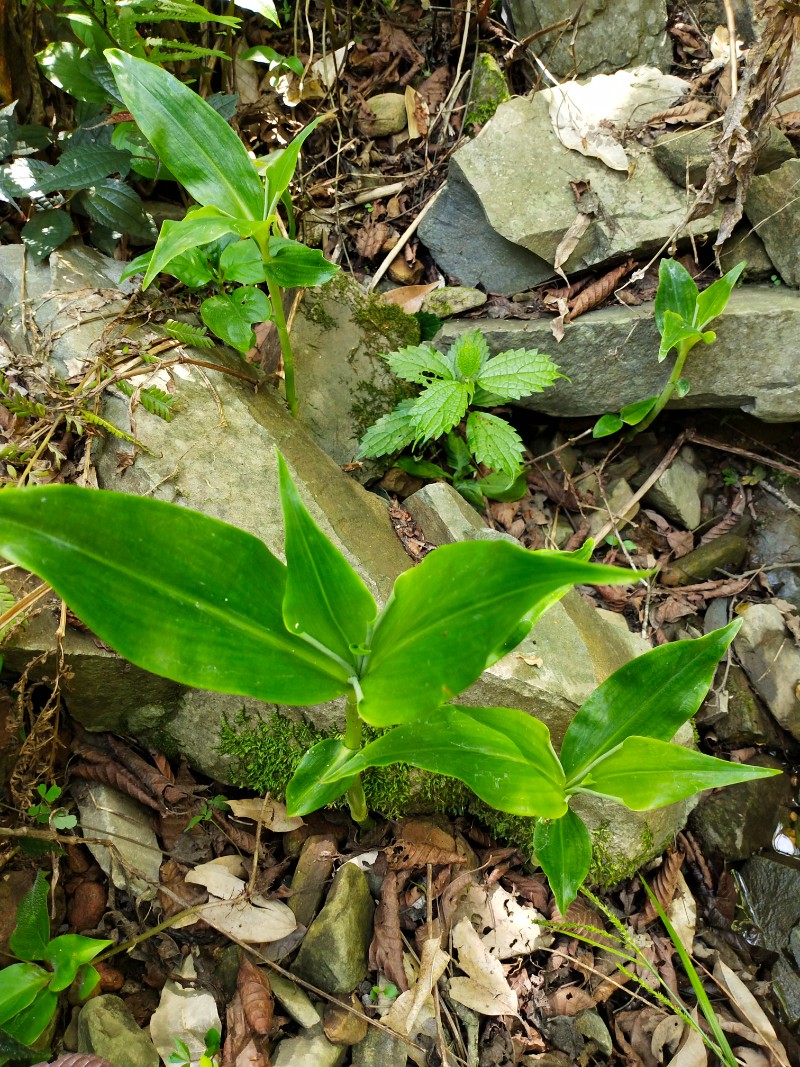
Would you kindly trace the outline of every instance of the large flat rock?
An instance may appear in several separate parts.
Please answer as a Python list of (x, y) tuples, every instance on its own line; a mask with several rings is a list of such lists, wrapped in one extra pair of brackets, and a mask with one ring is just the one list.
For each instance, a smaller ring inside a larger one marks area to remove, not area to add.
[[(560, 380), (551, 388), (517, 402), (520, 406), (558, 416), (596, 416), (659, 392), (670, 374), (672, 355), (659, 365), (657, 358), (659, 339), (650, 304), (635, 308), (616, 306), (590, 312), (567, 325), (562, 342), (554, 341), (549, 318), (528, 321), (494, 320), (446, 323), (435, 342), (441, 347), (450, 344), (463, 332), (480, 324), (493, 353), (515, 348), (536, 348), (552, 357), (569, 380)], [(800, 328), (800, 294), (785, 287), (749, 286), (734, 291), (725, 313), (712, 324), (718, 339), (710, 346), (699, 346), (688, 358), (684, 375), (692, 385), (689, 395), (671, 405), (677, 408), (740, 409), (768, 422), (800, 421), (800, 373), (794, 349)]]

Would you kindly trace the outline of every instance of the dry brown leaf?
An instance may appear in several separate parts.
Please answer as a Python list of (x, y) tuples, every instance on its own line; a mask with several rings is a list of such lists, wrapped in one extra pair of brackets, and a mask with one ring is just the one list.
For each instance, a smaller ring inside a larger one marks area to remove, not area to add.
[(733, 530), (736, 525), (741, 521), (747, 502), (747, 495), (743, 489), (739, 488), (733, 501), (724, 517), (704, 534), (699, 541), (703, 545)]
[(681, 105), (667, 109), (650, 117), (647, 125), (654, 125), (663, 123), (674, 124), (685, 124), (689, 125), (706, 123), (715, 109), (710, 103), (697, 99), (692, 99)]
[(568, 261), (580, 240), (586, 232), (591, 224), (594, 216), (580, 211), (561, 239), (555, 251), (554, 269), (567, 283), (568, 280), (562, 269), (563, 265)]
[(246, 900), (218, 901), (213, 898), (199, 908), (199, 914), (207, 923), (222, 933), (250, 944), (279, 941), (293, 933), (297, 927), (295, 916), (285, 904), (276, 900), (266, 900), (255, 895), (250, 902)]
[(755, 1031), (761, 1044), (769, 1050), (783, 1067), (790, 1067), (785, 1048), (778, 1039), (774, 1028), (765, 1013), (743, 981), (718, 957), (714, 967), (714, 976), (723, 986), (730, 996), (733, 1009), (737, 1015)]
[(382, 1020), (384, 1024), (399, 1033), (411, 1037), (416, 1032), (415, 1024), (426, 1001), (431, 995), (432, 990), (444, 972), (450, 960), (450, 956), (441, 949), (439, 937), (426, 939), (422, 947), (418, 975), (413, 988), (401, 993)]
[(55, 1060), (49, 1063), (41, 1062), (34, 1067), (115, 1067), (109, 1061), (93, 1054), (75, 1053), (59, 1057)]
[(450, 66), (446, 64), (437, 69), (418, 86), (418, 91), (427, 104), (429, 113), (434, 113), (445, 100), (450, 86)]
[(697, 907), (696, 902), (682, 873), (679, 870), (673, 898), (665, 912), (673, 927), (679, 940), (688, 953), (692, 952), (697, 922)]
[(401, 286), (382, 294), (382, 302), (393, 304), (402, 308), (408, 314), (412, 315), (421, 310), (424, 298), (427, 294), (441, 286), (441, 282), (436, 282), (410, 286)]
[(273, 1002), (270, 981), (265, 971), (255, 966), (245, 955), (241, 962), (237, 978), (237, 988), (248, 1024), (255, 1033), (264, 1036), (269, 1035), (272, 1026), (273, 1010)]
[(459, 902), (454, 913), (447, 921), (457, 924), (460, 918), (466, 917), (482, 932), (482, 942), (495, 958), (505, 960), (529, 954), (552, 944), (553, 936), (541, 926), (543, 916), (530, 906), (521, 906), (512, 895), (497, 883), (487, 890), (482, 886), (472, 885)]
[(402, 886), (395, 871), (391, 870), (385, 875), (381, 890), (381, 897), (375, 914), (373, 938), (369, 948), (369, 965), (371, 969), (379, 972), (392, 982), (402, 991), (408, 990), (408, 983), (403, 962), (403, 947), (400, 926), (399, 893)]
[(390, 227), (384, 222), (368, 217), (355, 236), (354, 242), (357, 253), (367, 259), (372, 259), (379, 254), (390, 232)]
[(673, 530), (666, 535), (666, 539), (669, 546), (672, 550), (675, 558), (679, 558), (687, 554), (693, 550), (694, 544), (694, 534), (690, 531), (683, 531)]
[(594, 996), (584, 988), (573, 985), (557, 987), (547, 998), (548, 1012), (551, 1016), (573, 1016), (585, 1010), (596, 1007), (597, 1002)]
[[(668, 908), (675, 894), (681, 867), (684, 861), (685, 857), (683, 852), (675, 849), (670, 849), (665, 854), (661, 865), (650, 883), (650, 889), (664, 911)], [(636, 924), (637, 929), (642, 929), (657, 918), (657, 912), (652, 902), (649, 898)]]
[(621, 280), (635, 267), (635, 261), (629, 258), (626, 262), (611, 270), (585, 287), (569, 304), (569, 311), (566, 320), (570, 322), (582, 314), (600, 304), (610, 296), (618, 286)]
[(457, 864), (462, 866), (466, 861), (466, 857), (454, 851), (445, 850), (432, 844), (410, 843), (400, 841), (385, 850), (389, 867), (394, 870), (410, 870), (425, 867), (429, 864), (436, 866)]
[(450, 994), (453, 999), (481, 1014), (491, 1016), (518, 1014), (518, 995), (509, 987), (501, 962), (492, 956), (468, 919), (464, 918), (455, 925), (452, 932), (453, 945), (458, 953), (458, 966), (469, 976), (450, 978)]
[(264, 798), (247, 798), (239, 800), (229, 800), (228, 804), (234, 816), (241, 818), (247, 818), (255, 822), (261, 822), (262, 827), (281, 833), (293, 831), (304, 825), (303, 819), (299, 817), (288, 817), (286, 813), (286, 806), (283, 802), (268, 797)]
[(405, 100), (409, 141), (426, 136), (429, 124), (429, 113), (427, 101), (410, 85), (405, 87)]

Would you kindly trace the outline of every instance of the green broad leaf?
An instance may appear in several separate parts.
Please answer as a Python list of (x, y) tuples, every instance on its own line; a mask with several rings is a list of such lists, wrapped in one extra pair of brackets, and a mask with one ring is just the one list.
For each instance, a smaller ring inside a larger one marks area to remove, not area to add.
[(80, 967), (77, 974), (79, 980), (78, 999), (83, 1000), (90, 996), (99, 983), (102, 978), (96, 968), (87, 963)]
[(67, 988), (74, 980), (80, 967), (93, 959), (105, 949), (113, 945), (114, 941), (89, 938), (75, 934), (66, 934), (55, 938), (49, 944), (43, 959), (53, 967), (49, 988), (54, 992), (59, 992)]
[(94, 185), (112, 174), (117, 173), (124, 177), (130, 169), (130, 155), (111, 146), (81, 144), (79, 147), (67, 150), (41, 186), (43, 192), (51, 192), (57, 190), (80, 190)]
[(416, 434), (413, 416), (416, 400), (407, 399), (399, 402), (393, 410), (380, 418), (367, 430), (361, 441), (358, 457), (377, 457), (398, 451), (412, 444)]
[(97, 79), (87, 50), (72, 42), (55, 41), (49, 44), (36, 57), (46, 77), (55, 85), (81, 101), (104, 104), (109, 103), (109, 95), (103, 86)]
[(220, 255), (219, 264), (225, 280), (238, 282), (244, 284), (257, 284), (266, 280), (266, 274), (265, 265), (260, 251), (255, 241), (251, 239), (245, 239), (230, 244), (225, 247)]
[(301, 78), (304, 72), (304, 64), (296, 55), (284, 56), (268, 46), (262, 45), (247, 49), (238, 55), (238, 60), (268, 64), (272, 68), (287, 68)]
[(40, 990), (31, 1004), (2, 1025), (3, 1029), (9, 1034), (24, 1045), (32, 1045), (43, 1033), (52, 1019), (58, 1005), (58, 993), (48, 988)]
[(112, 143), (117, 149), (127, 152), (130, 158), (130, 166), (133, 171), (151, 180), (176, 180), (167, 167), (163, 164), (152, 146), (133, 122), (125, 122), (115, 125), (111, 139)]
[[(201, 288), (211, 282), (214, 276), (209, 258), (203, 249), (191, 248), (171, 259), (167, 267), (163, 268), (163, 272), (176, 278), (190, 288)], [(151, 253), (148, 252), (145, 267), (146, 271)]]
[(178, 221), (168, 220), (163, 223), (141, 287), (145, 290), (158, 274), (171, 263), (173, 259), (192, 249), (209, 243), (231, 232), (235, 221), (215, 207), (204, 207), (189, 212), (185, 219)]
[(284, 457), (278, 453), (281, 500), (285, 530), (285, 553), (288, 571), (283, 604), (283, 618), (288, 631), (298, 636), (307, 635), (334, 654), (355, 674), (359, 658), (350, 649), (367, 645), (370, 632), (377, 615), (377, 605), (366, 586), (341, 553), (320, 530), (303, 504), (292, 481)]
[(746, 265), (746, 261), (742, 261), (698, 295), (696, 303), (696, 327), (702, 330), (708, 322), (717, 317), (726, 307), (733, 289)]
[(242, 286), (229, 293), (224, 293), (204, 300), (200, 308), (201, 317), (205, 325), (214, 333), (238, 351), (245, 353), (255, 344), (254, 324), (268, 321), (271, 316), (271, 306), (265, 293), (256, 288)]
[(241, 25), (241, 19), (235, 16), (219, 15), (190, 0), (128, 0), (127, 6), (136, 17), (136, 21), (157, 23), (164, 21), (172, 21), (194, 23), (214, 22), (237, 30)]
[(527, 491), (527, 482), (525, 472), (521, 470), (515, 478), (505, 474), (492, 474), (478, 479), (474, 482), (482, 494), (489, 499), (499, 501), (515, 501), (521, 499)]
[(66, 210), (56, 209), (48, 209), (33, 214), (21, 231), (21, 236), (32, 260), (37, 263), (46, 258), (72, 234), (73, 228), (72, 220)]
[(471, 453), (465, 439), (455, 432), (451, 432), (446, 435), (444, 446), (447, 461), (454, 469), (456, 477), (474, 473), (475, 469)]
[(536, 860), (546, 875), (562, 917), (566, 915), (568, 907), (576, 897), (589, 872), (592, 858), (592, 841), (588, 830), (578, 815), (569, 808), (564, 815), (551, 821), (542, 819), (538, 820), (534, 832), (534, 847)]
[(453, 485), (456, 490), (473, 508), (482, 513), (485, 511), (485, 502), (484, 495), (478, 487), (475, 479), (469, 478), (460, 478), (454, 477), (453, 481)]
[(511, 478), (516, 478), (519, 473), (523, 457), (524, 447), (522, 440), (515, 430), (506, 420), (483, 411), (472, 411), (467, 419), (466, 430), (467, 443), (477, 460), (496, 472), (505, 474)]
[(690, 391), (691, 385), (685, 378), (679, 378), (675, 385), (675, 389), (674, 394), (676, 398), (681, 398), (687, 395)]
[(132, 113), (141, 131), (173, 175), (202, 206), (214, 206), (234, 217), (255, 220), (264, 219), (264, 189), (244, 146), (228, 123), (193, 91), (159, 66), (136, 58), (118, 49), (110, 49), (105, 52), (126, 108)]
[(519, 349), (498, 354), (482, 369), (477, 379), (478, 385), (491, 394), (502, 396), (505, 400), (522, 398), (531, 394), (541, 392), (563, 376), (549, 357), (534, 350)]
[(280, 25), (276, 7), (273, 0), (236, 0), (236, 6), (256, 13), (276, 25)]
[(397, 577), (392, 596), (376, 624), (371, 653), (361, 679), (363, 696), (358, 711), (371, 725), (388, 726), (418, 718), (456, 697), (480, 675), (492, 655), (517, 628), (523, 618), (536, 610), (558, 591), (577, 583), (624, 584), (637, 580), (637, 572), (587, 563), (571, 554), (532, 552), (505, 541), (448, 544), (427, 555), (421, 564)]
[(31, 1004), (39, 992), (48, 985), (52, 976), (49, 972), (31, 962), (24, 962), (4, 967), (0, 972), (0, 1024), (6, 1029), (8, 1021)]
[(197, 688), (252, 696), (268, 702), (304, 705), (324, 702), (348, 691), (347, 673), (327, 657), (286, 632), (281, 613), (287, 570), (260, 540), (236, 528), (190, 509), (139, 496), (60, 485), (0, 491), (0, 555), (43, 578), (99, 638), (138, 667)]
[(23, 1044), (7, 1032), (4, 1028), (0, 1027), (0, 1064), (14, 1063), (14, 1067), (22, 1067), (33, 1064), (41, 1063), (42, 1050), (34, 1050)]
[(415, 458), (400, 456), (396, 461), (395, 465), (406, 472), (420, 478), (452, 480), (453, 476), (438, 465), (428, 461), (413, 459)]
[(283, 288), (319, 286), (325, 284), (341, 269), (326, 259), (320, 249), (309, 248), (299, 242), (279, 237), (270, 237), (268, 246), (271, 258), (265, 263), (265, 270), (268, 278)]
[(475, 381), (480, 375), (490, 356), (488, 345), (481, 329), (475, 329), (467, 332), (459, 337), (450, 348), (447, 354), (447, 359), (457, 376), (464, 380)]
[(593, 438), (601, 438), (612, 434), (620, 430), (624, 424), (621, 418), (617, 414), (609, 413), (601, 417), (595, 424), (592, 431)]
[(524, 712), (503, 707), (472, 707), (445, 705), (425, 718), (390, 731), (352, 755), (350, 759), (325, 773), (323, 782), (378, 766), (403, 763), (460, 780), (485, 802), (497, 809), (521, 816), (559, 817), (567, 810), (563, 772), (551, 745), (549, 731), (543, 723)]
[(326, 739), (313, 746), (305, 755), (287, 786), (286, 797), (287, 814), (291, 817), (308, 814), (328, 805), (338, 799), (350, 788), (355, 776), (345, 776), (330, 782), (322, 783), (323, 776), (334, 771), (337, 767), (352, 757), (353, 750), (348, 748), (339, 739)]
[(48, 909), (49, 884), (42, 871), (38, 869), (35, 883), (31, 889), (23, 898), (18, 907), (16, 926), (8, 941), (11, 952), (20, 959), (27, 961), (42, 960), (50, 939), (50, 923)]
[(782, 772), (776, 769), (750, 766), (721, 760), (678, 745), (648, 737), (628, 737), (617, 749), (595, 764), (585, 782), (586, 791), (612, 798), (637, 811), (659, 808), (693, 796), (704, 790), (772, 776)]
[(283, 194), (288, 188), (294, 175), (302, 146), (305, 141), (323, 119), (322, 115), (316, 118), (297, 135), (293, 139), (286, 148), (272, 154), (268, 159), (263, 174), (267, 186), (268, 209), (262, 217), (267, 218), (273, 215)]
[(670, 740), (684, 722), (694, 715), (708, 692), (718, 663), (738, 631), (742, 620), (738, 620), (699, 639), (672, 642), (658, 647), (626, 663), (597, 688), (581, 707), (567, 729), (561, 749), (561, 761), (571, 785), (579, 783), (594, 763), (621, 744), (629, 735), (648, 736), (665, 742)]
[(453, 429), (465, 415), (470, 402), (472, 391), (469, 383), (458, 381), (435, 381), (424, 389), (414, 403), (413, 414), (416, 443), (433, 440)]
[[(702, 340), (708, 341), (709, 334), (704, 334), (691, 325), (687, 323), (671, 310), (667, 309), (664, 313), (659, 352), (658, 356), (659, 362), (663, 361), (671, 349), (681, 344), (690, 343), (690, 348)], [(714, 341), (714, 336), (711, 332), (710, 341)]]
[(655, 396), (625, 406), (620, 410), (619, 417), (623, 423), (633, 426), (639, 424), (650, 413), (659, 398)]
[(79, 194), (73, 202), (81, 211), (92, 219), (123, 235), (130, 234), (149, 239), (155, 238), (156, 232), (151, 218), (145, 214), (141, 199), (132, 187), (119, 179), (105, 178)]
[(446, 358), (437, 350), (427, 343), (403, 348), (387, 354), (384, 357), (393, 373), (409, 382), (422, 385), (430, 385), (432, 376), (447, 381), (453, 381), (453, 374)]
[(673, 259), (663, 259), (659, 266), (659, 284), (655, 300), (655, 320), (659, 332), (663, 333), (665, 312), (670, 311), (688, 325), (692, 325), (695, 320), (696, 303), (698, 296), (698, 289), (692, 277), (683, 265)]

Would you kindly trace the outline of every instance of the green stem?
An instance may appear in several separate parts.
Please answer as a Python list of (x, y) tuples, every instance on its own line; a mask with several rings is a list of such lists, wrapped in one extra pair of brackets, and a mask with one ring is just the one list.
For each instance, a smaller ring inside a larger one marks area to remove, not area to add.
[(293, 417), (298, 417), (298, 400), (296, 388), (294, 358), (284, 313), (281, 287), (269, 278), (267, 284), (273, 311), (282, 354), (284, 367), (286, 396), (290, 412)]
[(644, 420), (632, 428), (628, 435), (629, 439), (648, 428), (670, 400), (680, 379), (685, 362), (689, 352), (697, 341), (684, 341), (679, 343), (677, 357), (670, 376), (654, 406)]
[[(356, 695), (351, 690), (346, 697), (346, 724), (343, 742), (346, 747), (355, 751), (361, 749), (362, 739), (362, 722), (358, 712), (358, 705)], [(351, 814), (355, 822), (362, 824), (368, 820), (368, 809), (360, 774), (356, 776), (346, 795)]]

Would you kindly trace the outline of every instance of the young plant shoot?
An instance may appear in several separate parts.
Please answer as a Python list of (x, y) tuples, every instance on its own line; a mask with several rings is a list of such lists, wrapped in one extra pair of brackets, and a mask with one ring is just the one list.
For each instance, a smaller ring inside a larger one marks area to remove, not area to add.
[[(255, 536), (186, 508), (148, 498), (63, 485), (3, 490), (0, 494), (0, 555), (42, 577), (99, 638), (137, 666), (181, 683), (285, 705), (311, 705), (345, 697), (346, 723), (344, 734), (321, 741), (305, 755), (286, 792), (289, 812), (303, 815), (346, 796), (355, 820), (367, 818), (360, 771), (399, 762), (460, 779), (489, 805), (516, 815), (537, 817), (536, 857), (548, 876), (563, 914), (587, 875), (591, 857), (590, 833), (569, 805), (575, 794), (592, 793), (640, 810), (663, 806), (709, 788), (766, 776), (773, 771), (725, 762), (670, 743), (677, 729), (696, 712), (739, 622), (697, 640), (664, 645), (620, 668), (584, 703), (568, 730), (558, 757), (545, 724), (520, 710), (449, 703), (525, 637), (539, 617), (575, 583), (626, 584), (637, 573), (588, 562), (591, 542), (578, 552), (530, 551), (505, 541), (457, 543), (439, 548), (396, 580), (392, 594), (381, 612), (362, 579), (318, 528), (301, 501), (282, 456), (278, 460), (285, 533), (285, 565)], [(362, 748), (362, 723), (387, 731)]]
[[(202, 312), (205, 325), (244, 352), (254, 339), (251, 325), (273, 317), (283, 357), (287, 403), (294, 416), (298, 406), (292, 350), (282, 304), (283, 288), (322, 285), (339, 270), (320, 253), (282, 235), (277, 211), (280, 202), (291, 207), (287, 192), (296, 168), (302, 144), (321, 119), (313, 121), (284, 149), (272, 153), (258, 172), (245, 147), (223, 117), (195, 93), (160, 67), (115, 48), (105, 52), (122, 100), (158, 157), (200, 206), (191, 208), (182, 221), (164, 221), (154, 251), (130, 266), (127, 274), (144, 269), (143, 289), (170, 265), (176, 276), (199, 286), (215, 279), (221, 291), (204, 303)], [(270, 301), (256, 285), (266, 281)], [(231, 292), (226, 283), (243, 283)]]
[(655, 301), (655, 322), (661, 338), (658, 359), (661, 363), (672, 349), (676, 348), (676, 358), (670, 375), (660, 394), (633, 403), (622, 408), (618, 414), (606, 414), (599, 419), (592, 430), (595, 438), (614, 434), (626, 425), (632, 427), (631, 436), (649, 427), (673, 396), (679, 398), (688, 394), (690, 387), (688, 381), (682, 377), (684, 365), (690, 351), (701, 341), (708, 345), (715, 341), (717, 334), (704, 328), (725, 309), (733, 289), (746, 265), (743, 261), (701, 293), (692, 277), (683, 265), (673, 259), (662, 259), (659, 268), (659, 284)]

